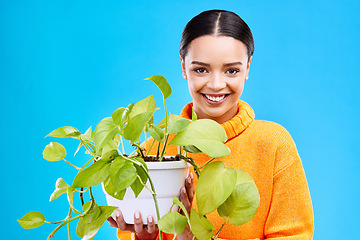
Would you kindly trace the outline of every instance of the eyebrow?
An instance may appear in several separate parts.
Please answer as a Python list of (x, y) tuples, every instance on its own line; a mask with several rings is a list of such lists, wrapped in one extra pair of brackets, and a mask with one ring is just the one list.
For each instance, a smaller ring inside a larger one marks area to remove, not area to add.
[[(192, 61), (191, 64), (195, 64), (205, 66), (210, 66), (210, 64), (198, 61)], [(239, 65), (243, 65), (243, 64), (242, 62), (233, 62), (231, 63), (227, 63), (223, 65), (225, 66)]]

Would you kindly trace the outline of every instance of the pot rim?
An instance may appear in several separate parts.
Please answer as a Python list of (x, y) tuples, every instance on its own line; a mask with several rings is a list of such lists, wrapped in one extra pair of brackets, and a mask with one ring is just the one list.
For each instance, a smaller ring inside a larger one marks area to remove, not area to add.
[(164, 161), (158, 162), (160, 161), (154, 162), (145, 162), (149, 170), (160, 169), (176, 169), (190, 167), (191, 165), (185, 161), (183, 160), (179, 160), (181, 161)]

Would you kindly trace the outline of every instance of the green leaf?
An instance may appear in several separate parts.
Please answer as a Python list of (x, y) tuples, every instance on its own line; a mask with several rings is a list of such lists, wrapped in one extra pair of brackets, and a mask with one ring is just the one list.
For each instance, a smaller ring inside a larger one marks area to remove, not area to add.
[(124, 127), (126, 122), (127, 122), (131, 112), (132, 112), (133, 106), (134, 108), (134, 103), (132, 103), (128, 105), (127, 108), (126, 107), (122, 115), (121, 120), (121, 124), (123, 130), (123, 126)]
[(118, 126), (120, 126), (121, 129), (123, 125), (122, 121), (122, 117), (125, 110), (125, 108), (123, 107), (121, 107), (117, 109), (112, 113), (112, 118), (114, 123)]
[[(94, 221), (101, 215), (101, 211), (99, 206), (96, 204), (94, 204), (93, 208), (85, 215), (83, 217), (84, 222), (86, 223), (90, 223)], [(91, 206), (91, 202), (85, 202), (83, 206), (83, 212), (86, 212)]]
[(112, 163), (108, 160), (99, 160), (97, 161), (87, 168), (81, 171), (76, 175), (73, 183), (72, 186), (76, 188), (87, 187), (89, 187), (97, 185), (104, 181), (109, 175), (109, 171), (111, 164)]
[(80, 139), (86, 143), (91, 142), (92, 140), (92, 127), (90, 126), (85, 133), (80, 135)]
[(120, 200), (123, 200), (124, 196), (126, 192), (126, 189), (125, 189), (121, 191), (117, 191), (114, 189), (116, 189), (111, 180), (109, 176), (104, 182), (104, 188), (107, 193), (113, 197)]
[(106, 220), (112, 213), (118, 207), (106, 206), (99, 206), (101, 214), (93, 221), (89, 223), (87, 223), (84, 219), (84, 217), (81, 217), (77, 224), (76, 233), (79, 237), (82, 237), (82, 240), (88, 240), (93, 239), (96, 234), (102, 225), (103, 225)]
[(153, 109), (153, 110), (143, 113), (137, 115), (131, 119), (126, 127), (124, 127), (123, 131), (123, 135), (125, 139), (132, 141), (130, 142), (135, 142), (140, 136), (146, 124), (149, 122), (153, 115), (156, 110), (157, 109)]
[(58, 178), (55, 185), (55, 190), (51, 195), (50, 197), (50, 201), (52, 201), (56, 199), (61, 195), (67, 192), (67, 190), (69, 186), (62, 178)]
[(58, 161), (63, 159), (66, 155), (66, 151), (64, 147), (64, 146), (59, 143), (56, 142), (52, 142), (46, 146), (43, 152), (43, 158), (47, 160), (48, 161)]
[(36, 228), (40, 226), (45, 222), (45, 218), (43, 214), (39, 212), (35, 211), (31, 211), (23, 216), (22, 218), (17, 220), (20, 225), (25, 229), (29, 229)]
[(67, 188), (67, 198), (70, 206), (73, 211), (78, 214), (82, 214), (81, 212), (74, 208), (73, 203), (75, 191), (75, 188), (71, 186)]
[[(177, 121), (182, 119), (186, 119), (184, 118), (183, 118), (177, 115), (173, 114), (169, 114), (167, 117), (168, 122), (171, 117), (174, 120), (172, 121)], [(157, 126), (161, 128), (162, 130), (165, 126), (165, 118), (163, 118), (158, 124)]]
[(65, 126), (54, 130), (45, 137), (49, 137), (47, 136), (63, 138), (70, 137), (76, 138), (78, 139), (81, 134), (76, 128), (69, 126)]
[(240, 225), (244, 224), (250, 220), (254, 215), (260, 203), (260, 196), (257, 188), (253, 180), (250, 175), (245, 172), (241, 170), (237, 170), (237, 184), (234, 190), (226, 201), (218, 208), (218, 212), (221, 217), (229, 217), (230, 224), (236, 225)]
[(165, 100), (167, 98), (171, 95), (171, 88), (167, 81), (163, 76), (159, 75), (155, 75), (145, 79), (146, 80), (150, 80), (154, 82), (158, 87), (162, 93)]
[[(185, 215), (186, 218), (190, 221), (190, 220), (187, 210), (183, 204), (182, 204), (178, 198), (174, 196), (173, 199), (173, 204), (175, 204), (179, 206), (182, 210)], [(189, 223), (190, 224), (190, 228), (191, 228), (191, 224)]]
[(162, 217), (159, 221), (158, 224), (159, 229), (164, 232), (170, 234), (178, 235), (182, 233), (184, 230), (187, 224), (187, 220), (186, 217), (177, 212), (170, 212)]
[(194, 121), (198, 119), (197, 116), (196, 112), (195, 111), (193, 107), (192, 109), (192, 121)]
[[(136, 180), (132, 183), (131, 188), (133, 190), (135, 197), (139, 197), (138, 196), (141, 192), (143, 190), (144, 186), (137, 177)], [(148, 178), (145, 172), (142, 167), (141, 167), (136, 164), (134, 164), (135, 169), (136, 167), (137, 174), (145, 185), (148, 179)], [(145, 168), (147, 171), (148, 169), (143, 159), (141, 158), (135, 158), (134, 160), (141, 163)]]
[(137, 173), (136, 169), (131, 162), (127, 161), (121, 156), (119, 156), (111, 163), (110, 174), (110, 178), (114, 187), (114, 192), (119, 192), (127, 188), (134, 182), (137, 177)]
[(146, 98), (139, 101), (140, 102), (135, 103), (131, 112), (129, 116), (130, 120), (131, 119), (137, 115), (141, 113), (143, 113), (156, 109), (156, 103), (154, 99), (153, 95), (151, 95)]
[(237, 176), (236, 170), (233, 168), (226, 169), (225, 164), (221, 161), (215, 161), (205, 166), (199, 178), (196, 191), (198, 210), (201, 215), (205, 215), (212, 212), (225, 202), (226, 199), (228, 198), (235, 188)]
[(211, 157), (218, 158), (227, 156), (230, 152), (229, 148), (223, 144), (227, 139), (225, 131), (221, 125), (212, 120), (208, 119), (200, 119), (190, 123), (185, 129), (177, 134), (172, 140), (169, 144), (170, 145), (190, 146), (194, 146), (201, 151)]
[(183, 130), (190, 124), (190, 120), (183, 118), (178, 120), (174, 120), (173, 115), (170, 115), (168, 123), (168, 133), (177, 133)]
[(104, 145), (108, 143), (111, 139), (113, 139), (116, 134), (120, 132), (118, 128), (111, 117), (108, 117), (101, 120), (96, 127), (94, 134), (95, 149), (97, 153), (102, 149)]
[(215, 228), (210, 221), (201, 215), (193, 209), (191, 209), (190, 220), (191, 226), (191, 230), (195, 237), (200, 240), (206, 240), (211, 239), (211, 238), (213, 235), (213, 230), (215, 230)]
[(101, 159), (108, 159), (112, 156), (118, 156), (118, 145), (117, 145), (115, 140), (109, 140), (107, 144), (104, 145), (101, 154)]
[(192, 145), (188, 146), (182, 146), (183, 149), (188, 152), (193, 153), (201, 153), (202, 151), (196, 147)]
[(162, 142), (162, 140), (164, 137), (164, 133), (162, 129), (156, 125), (152, 124), (151, 124), (148, 129), (148, 131), (153, 138), (159, 142)]

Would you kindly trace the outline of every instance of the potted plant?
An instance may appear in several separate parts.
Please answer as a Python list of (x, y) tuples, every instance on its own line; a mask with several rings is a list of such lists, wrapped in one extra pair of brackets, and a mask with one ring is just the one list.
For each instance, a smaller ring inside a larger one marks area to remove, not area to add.
[[(192, 231), (198, 239), (208, 239), (216, 237), (218, 233), (213, 234), (213, 225), (207, 221), (205, 215), (217, 209), (220, 215), (233, 224), (243, 224), (252, 218), (259, 204), (259, 195), (255, 185), (250, 176), (242, 171), (231, 168), (226, 169), (223, 162), (212, 160), (228, 155), (231, 151), (223, 144), (227, 139), (224, 129), (214, 121), (207, 119), (197, 119), (194, 111), (191, 120), (167, 113), (166, 99), (171, 95), (171, 89), (165, 78), (157, 74), (147, 79), (155, 83), (161, 91), (164, 103), (165, 117), (159, 124), (154, 124), (153, 115), (157, 109), (155, 101), (152, 95), (134, 104), (119, 108), (113, 112), (112, 116), (101, 119), (93, 132), (91, 127), (83, 134), (75, 128), (67, 126), (59, 128), (51, 132), (47, 136), (63, 138), (68, 137), (78, 139), (80, 143), (75, 153), (83, 146), (91, 157), (82, 167), (77, 167), (65, 160), (66, 150), (60, 143), (52, 142), (46, 146), (43, 152), (43, 157), (49, 161), (56, 161), (63, 160), (78, 170), (71, 187), (61, 177), (57, 180), (54, 191), (50, 197), (50, 201), (57, 199), (61, 194), (66, 194), (69, 204), (69, 211), (66, 218), (55, 224), (59, 224), (49, 236), (48, 240), (63, 226), (68, 225), (68, 234), (70, 240), (70, 223), (78, 219), (76, 234), (84, 239), (92, 239), (105, 221), (120, 205), (130, 209), (129, 204), (134, 203), (134, 199), (139, 198), (135, 201), (137, 206), (146, 206), (141, 211), (144, 216), (155, 215), (160, 231), (178, 235), (185, 229), (186, 223), (190, 225)], [(183, 185), (188, 169), (188, 164), (192, 165), (199, 179), (196, 192), (199, 207), (198, 212), (192, 208), (190, 217), (178, 199), (179, 188)], [(35, 228), (47, 222), (41, 213), (32, 211), (22, 217), (18, 221), (23, 228)], [(166, 196), (162, 200), (162, 188), (159, 184), (166, 179), (166, 184), (170, 181), (169, 177), (162, 175), (161, 165), (165, 165), (165, 169), (171, 173), (178, 172), (179, 176), (174, 178), (176, 183), (170, 188), (176, 192), (169, 194), (169, 190), (165, 189)], [(92, 187), (101, 184), (106, 195), (109, 206), (97, 206), (92, 191)], [(202, 166), (197, 166), (192, 158), (187, 156), (187, 152), (194, 153), (203, 152), (212, 158)], [(178, 155), (172, 157), (173, 162), (164, 160), (165, 150), (170, 145), (178, 145)], [(124, 143), (125, 139), (136, 148), (134, 152), (126, 154), (124, 150)], [(168, 212), (175, 204), (184, 210), (185, 216), (177, 212)], [(126, 222), (132, 222), (134, 208), (129, 214), (129, 218), (122, 207)], [(80, 200), (82, 206), (81, 210), (74, 208), (74, 199)], [(150, 144), (146, 140), (142, 146), (140, 137), (147, 139), (149, 133), (153, 139)], [(152, 148), (156, 148), (156, 155), (152, 156), (148, 155)], [(90, 197), (90, 201), (85, 201), (85, 193)], [(149, 206), (149, 197), (153, 199)]]

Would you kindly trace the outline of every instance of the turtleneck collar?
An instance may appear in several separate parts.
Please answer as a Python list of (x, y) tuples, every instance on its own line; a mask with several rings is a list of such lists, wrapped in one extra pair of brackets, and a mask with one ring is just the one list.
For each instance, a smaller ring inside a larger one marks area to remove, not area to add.
[[(235, 137), (240, 134), (253, 122), (255, 115), (253, 109), (245, 102), (241, 100), (238, 100), (238, 112), (233, 118), (228, 121), (221, 124), (221, 125), (224, 129), (227, 135), (228, 140), (229, 140)], [(193, 104), (194, 103), (190, 102), (182, 109), (180, 116), (189, 119), (191, 119), (192, 113), (192, 108)]]

